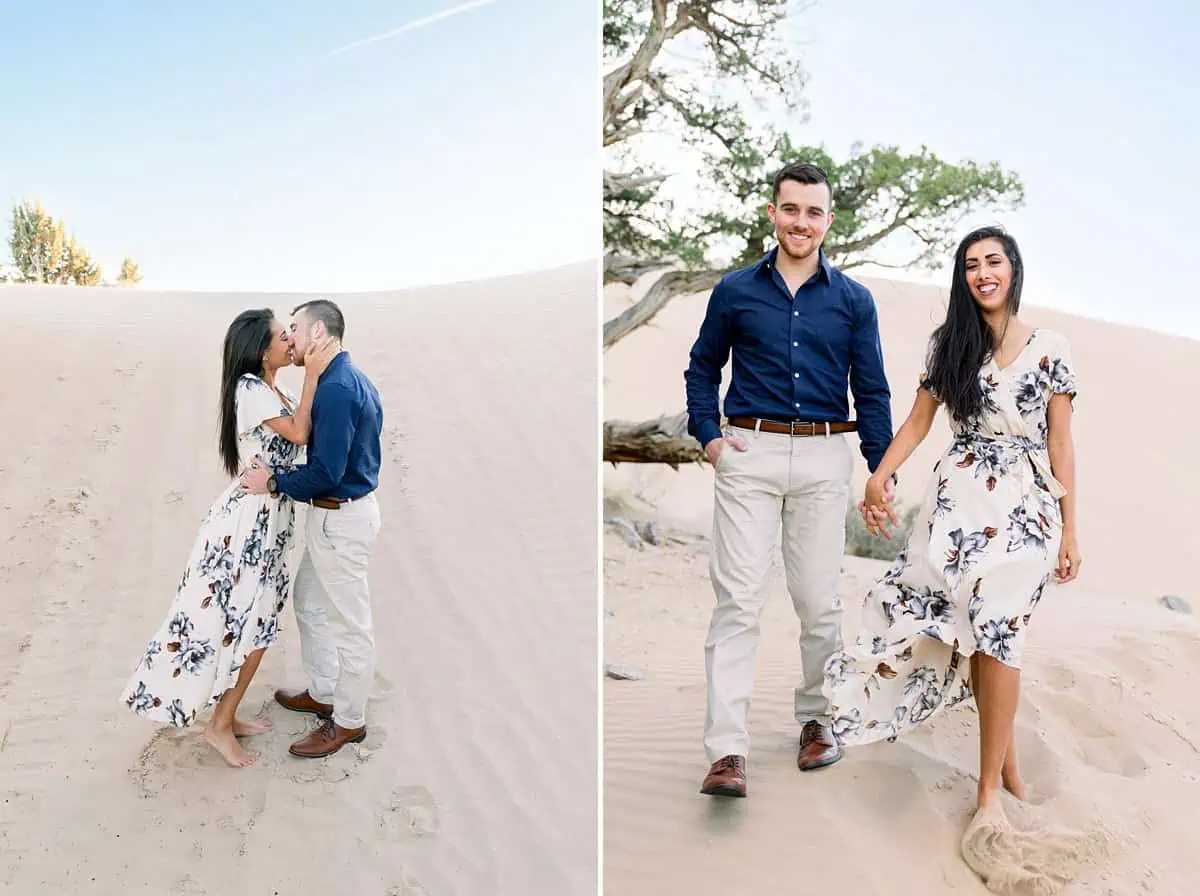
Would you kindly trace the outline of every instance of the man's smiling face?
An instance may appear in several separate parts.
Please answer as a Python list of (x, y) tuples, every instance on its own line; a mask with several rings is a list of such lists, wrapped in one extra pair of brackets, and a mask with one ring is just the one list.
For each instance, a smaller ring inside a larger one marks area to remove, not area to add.
[(781, 251), (794, 260), (804, 260), (818, 250), (833, 220), (833, 215), (830, 210), (830, 190), (825, 184), (806, 184), (787, 178), (780, 184), (778, 197), (768, 205), (768, 215), (774, 226), (776, 235)]

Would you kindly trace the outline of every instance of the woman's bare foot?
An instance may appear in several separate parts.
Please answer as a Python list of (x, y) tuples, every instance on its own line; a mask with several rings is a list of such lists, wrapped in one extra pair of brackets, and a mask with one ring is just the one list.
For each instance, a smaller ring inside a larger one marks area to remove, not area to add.
[(258, 754), (246, 751), (235, 738), (233, 730), (223, 735), (210, 728), (206, 728), (203, 734), (204, 740), (224, 758), (229, 765), (235, 768), (241, 768), (249, 766), (258, 759)]
[(1000, 797), (999, 788), (991, 787), (987, 788), (979, 787), (977, 794), (977, 810), (980, 811), (990, 808), (994, 806), (999, 808), (1000, 804)]
[(1018, 771), (1011, 772), (1006, 771), (1002, 773), (1002, 778), (1004, 789), (1017, 799), (1023, 802), (1027, 800), (1025, 785)]
[(235, 718), (233, 725), (233, 734), (236, 736), (251, 736), (266, 733), (273, 730), (273, 723), (269, 720), (265, 719), (249, 721)]

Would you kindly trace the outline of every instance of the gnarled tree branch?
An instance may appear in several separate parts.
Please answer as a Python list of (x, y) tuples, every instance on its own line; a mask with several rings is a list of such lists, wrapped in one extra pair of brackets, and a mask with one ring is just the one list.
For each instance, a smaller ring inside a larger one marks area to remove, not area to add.
[(681, 464), (708, 463), (707, 458), (698, 442), (687, 431), (687, 413), (683, 413), (640, 422), (617, 420), (605, 421), (604, 428), (603, 461), (614, 465), (625, 462), (665, 464), (677, 470)]
[(724, 272), (713, 270), (689, 271), (668, 271), (656, 281), (639, 301), (616, 317), (606, 322), (603, 329), (603, 349), (607, 349), (638, 328), (649, 322), (676, 295), (693, 293), (713, 288)]

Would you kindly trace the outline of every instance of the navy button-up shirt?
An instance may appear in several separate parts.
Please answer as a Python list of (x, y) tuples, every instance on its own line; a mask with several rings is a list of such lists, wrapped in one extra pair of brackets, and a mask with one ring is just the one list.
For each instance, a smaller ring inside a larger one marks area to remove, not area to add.
[(725, 416), (745, 416), (785, 422), (833, 422), (849, 420), (847, 384), (853, 394), (861, 451), (873, 473), (892, 439), (890, 392), (884, 369), (876, 307), (870, 291), (832, 266), (821, 251), (818, 271), (793, 295), (775, 266), (776, 248), (755, 264), (726, 274), (713, 290), (685, 375), (690, 434), (703, 445), (722, 435), (719, 396), (722, 369), (732, 353), (731, 382), (725, 398)]
[(308, 446), (307, 463), (296, 468), (293, 472), (276, 474), (276, 483), (280, 492), (300, 501), (322, 498), (352, 499), (364, 496), (377, 488), (381, 457), (382, 405), (375, 385), (352, 363), (348, 352), (342, 351), (332, 361), (318, 380), (312, 403), (312, 429)]

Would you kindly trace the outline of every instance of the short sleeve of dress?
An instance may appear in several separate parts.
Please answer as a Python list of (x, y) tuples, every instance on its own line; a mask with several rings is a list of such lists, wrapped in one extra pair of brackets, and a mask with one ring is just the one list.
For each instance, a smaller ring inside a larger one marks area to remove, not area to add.
[(283, 415), (280, 399), (266, 383), (257, 377), (245, 374), (239, 381), (235, 391), (237, 429), (239, 435), (247, 434), (266, 420), (275, 418)]
[(937, 398), (930, 375), (932, 364), (934, 345), (935, 347), (935, 337), (930, 337), (925, 349), (924, 359), (922, 365), (918, 383), (919, 387), (928, 390), (933, 394), (935, 399), (941, 401)]
[(1070, 397), (1073, 405), (1077, 392), (1077, 380), (1075, 367), (1069, 342), (1063, 336), (1058, 336), (1054, 341), (1052, 348), (1048, 353), (1044, 362), (1048, 366), (1047, 373), (1052, 394), (1064, 394)]

